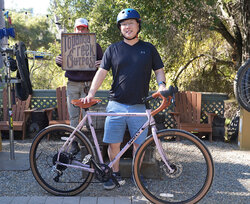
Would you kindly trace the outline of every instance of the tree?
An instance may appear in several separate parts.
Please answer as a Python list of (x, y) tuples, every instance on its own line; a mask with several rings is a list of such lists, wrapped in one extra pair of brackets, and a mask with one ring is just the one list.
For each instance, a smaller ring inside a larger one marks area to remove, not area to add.
[[(122, 9), (130, 7), (138, 10), (141, 15), (142, 21), (142, 30), (140, 34), (140, 38), (153, 43), (160, 52), (164, 62), (167, 75), (170, 78), (177, 73), (179, 69), (183, 68), (186, 63), (190, 65), (186, 67), (185, 76), (180, 77), (179, 82), (185, 89), (190, 88), (197, 88), (204, 91), (224, 91), (226, 86), (232, 84), (235, 73), (242, 63), (249, 55), (249, 1), (243, 0), (182, 0), (178, 1), (170, 0), (146, 0), (142, 1), (130, 0), (123, 0), (113, 1), (109, 0), (89, 1), (79, 0), (77, 5), (76, 1), (60, 0), (54, 0), (61, 5), (53, 11), (61, 15), (61, 19), (67, 20), (68, 15), (72, 15), (75, 18), (83, 15), (78, 12), (82, 9), (81, 4), (86, 6), (86, 15), (90, 22), (91, 31), (96, 33), (98, 42), (105, 48), (112, 43), (121, 39), (119, 32), (116, 26), (116, 16)], [(197, 56), (202, 56), (193, 61), (189, 64), (189, 61)], [(226, 89), (226, 91), (232, 92), (232, 86)], [(151, 88), (156, 88), (157, 84), (151, 84)], [(220, 79), (224, 83), (217, 84)], [(196, 82), (194, 85), (191, 80)], [(192, 76), (188, 78), (186, 76)]]
[[(193, 57), (201, 55), (206, 56), (199, 60), (200, 67), (193, 63), (192, 65), (199, 69), (193, 69), (194, 72), (191, 78), (195, 83), (189, 80), (185, 79), (185, 89), (190, 88), (205, 91), (223, 91), (232, 92), (232, 86), (235, 72), (244, 60), (249, 57), (249, 25), (246, 24), (249, 22), (249, 2), (245, 1), (221, 0), (209, 0), (205, 1), (193, 0), (188, 1), (184, 0), (176, 2), (174, 1), (152, 1), (143, 1), (145, 2), (134, 1), (134, 5), (138, 8), (142, 9), (143, 14), (146, 16), (146, 19), (151, 18), (150, 22), (152, 26), (147, 28), (156, 38), (160, 39), (160, 47), (163, 48), (165, 43), (166, 47), (174, 48), (175, 54), (167, 52), (167, 56), (173, 59), (173, 56), (177, 56), (177, 59), (183, 62), (183, 65), (189, 62)], [(189, 49), (186, 53), (184, 47), (186, 41), (191, 38), (193, 42), (189, 43)], [(198, 49), (203, 44), (209, 45), (209, 49)], [(226, 83), (216, 84), (218, 78)], [(209, 43), (212, 36), (213, 44)], [(221, 51), (224, 46), (224, 53)], [(206, 83), (201, 83), (201, 81), (206, 81)], [(213, 80), (216, 76), (217, 80)], [(167, 32), (167, 35), (162, 34)], [(172, 41), (169, 44), (169, 39)], [(217, 39), (220, 39), (219, 44)], [(220, 36), (216, 35), (217, 32)], [(180, 68), (184, 67), (179, 65)], [(171, 60), (166, 61), (171, 62)], [(227, 88), (225, 89), (225, 84)]]
[(74, 21), (75, 19), (80, 17), (87, 18), (93, 7), (96, 2), (95, 0), (52, 0), (50, 6), (50, 11), (54, 19), (56, 24), (68, 31), (71, 32), (73, 31)]
[(50, 31), (50, 27), (49, 22), (46, 16), (32, 16), (31, 13), (25, 12), (11, 12), (12, 24), (15, 30), (16, 36), (14, 40), (14, 42), (19, 41), (21, 41), (25, 43), (26, 47), (27, 47), (32, 50), (36, 50), (42, 47), (46, 48), (44, 49), (49, 49), (49, 43), (51, 43), (54, 41), (55, 37)]
[[(60, 45), (58, 42), (54, 42), (49, 44), (49, 49), (42, 48), (37, 51), (43, 52), (50, 53), (53, 55), (49, 57), (46, 57), (42, 60), (35, 60), (35, 65), (33, 69), (31, 71), (31, 76), (32, 84), (34, 89), (55, 89), (59, 86), (66, 85), (66, 79), (64, 76), (64, 71), (59, 67), (55, 64), (55, 56), (59, 55), (60, 53)], [(31, 65), (31, 61), (30, 59), (30, 63)]]
[[(59, 54), (60, 50), (60, 46), (58, 42), (55, 41), (55, 34), (51, 32), (53, 24), (49, 26), (50, 19), (47, 18), (47, 16), (34, 16), (26, 10), (18, 12), (11, 11), (10, 15), (12, 19), (12, 26), (14, 27), (16, 35), (15, 39), (9, 39), (10, 45), (13, 45), (21, 40), (25, 44), (27, 51), (34, 51), (42, 53), (49, 53), (52, 55), (50, 57), (38, 58), (34, 59), (34, 55), (28, 53), (29, 60), (30, 76), (32, 83), (33, 89), (54, 89), (60, 85), (66, 84), (66, 81), (64, 77), (64, 72), (59, 68), (55, 64), (55, 56)], [(43, 56), (43, 54), (35, 54), (38, 55)], [(13, 76), (16, 74), (12, 72)]]

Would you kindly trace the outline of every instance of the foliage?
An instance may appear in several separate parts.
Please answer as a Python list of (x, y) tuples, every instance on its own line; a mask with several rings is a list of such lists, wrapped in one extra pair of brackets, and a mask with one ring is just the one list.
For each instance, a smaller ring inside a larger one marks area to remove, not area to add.
[(12, 20), (12, 24), (15, 30), (16, 35), (15, 39), (15, 43), (17, 41), (21, 41), (25, 43), (26, 47), (27, 47), (32, 50), (35, 50), (41, 47), (44, 47), (45, 49), (49, 49), (49, 43), (53, 42), (55, 38), (53, 34), (49, 31), (50, 29), (48, 22), (48, 19), (44, 16), (33, 16), (29, 13), (25, 14), (24, 12), (17, 13), (19, 12), (12, 12), (11, 16)]
[[(233, 91), (233, 83), (235, 75), (235, 71), (232, 71), (232, 67), (227, 64), (227, 60), (230, 55), (230, 47), (220, 35), (215, 33), (211, 33), (210, 35), (203, 36), (203, 40), (199, 42), (194, 42), (190, 39), (186, 42), (184, 52), (185, 57), (189, 56), (190, 60), (192, 56), (196, 56), (202, 53), (206, 53), (198, 58), (190, 64), (188, 66), (182, 73), (178, 79), (178, 83), (180, 90), (189, 90), (207, 92), (221, 92), (231, 94)], [(193, 50), (192, 54), (189, 53), (190, 50)], [(219, 59), (215, 58), (216, 55)]]
[(54, 22), (59, 24), (69, 32), (73, 32), (73, 28), (75, 19), (80, 17), (88, 19), (88, 16), (92, 9), (92, 8), (96, 2), (95, 0), (52, 0), (50, 6), (50, 11), (53, 16), (51, 19), (54, 19), (54, 17), (57, 17), (58, 21)]
[[(178, 79), (178, 85), (182, 90), (209, 91), (233, 93), (232, 85), (235, 74), (245, 56), (243, 52), (244, 46), (249, 48), (249, 40), (244, 39), (247, 27), (243, 22), (242, 18), (246, 16), (242, 0), (181, 0), (177, 1), (171, 0), (146, 0), (142, 1), (132, 0), (119, 0), (115, 1), (107, 0), (52, 0), (51, 2), (49, 19), (43, 19), (40, 24), (38, 19), (24, 18), (20, 15), (20, 22), (15, 21), (15, 25), (17, 29), (23, 29), (18, 36), (18, 39), (26, 39), (25, 44), (32, 49), (36, 44), (39, 49), (49, 51), (55, 56), (58, 54), (60, 45), (51, 41), (51, 33), (47, 35), (45, 31), (54, 31), (56, 23), (69, 32), (73, 32), (73, 25), (76, 18), (83, 17), (88, 19), (90, 23), (90, 31), (96, 33), (97, 41), (104, 50), (112, 43), (122, 40), (120, 33), (116, 25), (116, 18), (118, 13), (125, 8), (134, 8), (141, 14), (142, 24), (142, 29), (139, 36), (142, 40), (150, 42), (155, 45), (163, 60), (168, 84), (172, 84), (175, 77), (181, 69), (182, 72)], [(34, 72), (34, 83), (36, 87), (53, 87), (65, 82), (62, 71), (57, 67), (52, 59), (47, 65), (50, 75), (55, 74), (53, 78), (53, 82), (49, 80), (49, 75), (42, 76), (42, 73)], [(112, 75), (109, 73), (101, 88), (105, 89), (109, 89), (112, 81)], [(155, 90), (157, 87), (155, 80), (151, 80), (150, 88)], [(47, 83), (39, 83), (40, 76), (45, 78)], [(40, 46), (41, 40), (48, 42), (44, 46)], [(31, 29), (32, 35), (25, 29)], [(43, 22), (50, 22), (50, 27)], [(32, 39), (33, 33), (36, 37)]]
[[(9, 38), (9, 44), (12, 45), (20, 41), (24, 42), (25, 46), (28, 51), (35, 51), (40, 52), (51, 53), (53, 57), (44, 57), (45, 61), (37, 58), (34, 61), (34, 54), (28, 54), (30, 71), (30, 76), (32, 83), (33, 89), (55, 89), (58, 85), (66, 84), (65, 79), (63, 75), (63, 71), (55, 65), (55, 57), (60, 50), (60, 46), (58, 42), (54, 42), (55, 40), (55, 36), (50, 30), (49, 21), (47, 17), (43, 16), (33, 16), (27, 11), (23, 11), (19, 12), (11, 12), (12, 24), (15, 30), (16, 35), (15, 39)], [(15, 72), (11, 74), (15, 77)]]
[[(55, 89), (59, 86), (64, 85), (66, 85), (66, 79), (64, 76), (64, 71), (59, 67), (55, 64), (55, 56), (59, 55), (60, 53), (60, 44), (57, 42), (54, 43), (50, 43), (49, 45), (50, 49), (46, 50), (43, 48), (39, 49), (40, 52), (52, 53), (52, 56), (48, 57), (48, 56), (44, 58), (46, 59), (40, 60), (35, 60), (35, 64), (34, 68), (31, 69), (31, 77), (32, 85), (34, 89)], [(30, 62), (31, 64), (31, 59)]]
[[(179, 68), (189, 61), (193, 57), (200, 54), (204, 54), (210, 57), (200, 59), (189, 66), (186, 72), (191, 74), (192, 78), (183, 76), (178, 80), (178, 84), (183, 89), (194, 89), (202, 91), (232, 92), (232, 80), (235, 73), (235, 67), (232, 61), (232, 56), (236, 51), (229, 39), (222, 35), (225, 30), (222, 31), (218, 29), (221, 22), (225, 22), (224, 18), (220, 19), (221, 13), (221, 7), (219, 7), (219, 1), (206, 1), (200, 0), (186, 1), (187, 0), (176, 1), (152, 0), (138, 1), (129, 0), (131, 1), (98, 1), (90, 14), (90, 19), (93, 29), (97, 34), (97, 38), (103, 47), (107, 47), (108, 45), (121, 39), (116, 24), (116, 17), (120, 10), (129, 7), (135, 8), (141, 14), (142, 22), (142, 29), (140, 35), (140, 39), (150, 42), (156, 46), (162, 57), (165, 67), (166, 75), (168, 79), (168, 84), (171, 84), (173, 79)], [(151, 89), (157, 89), (157, 85), (153, 79), (150, 85)], [(222, 80), (223, 83), (214, 83)], [(229, 24), (227, 27), (231, 28)]]

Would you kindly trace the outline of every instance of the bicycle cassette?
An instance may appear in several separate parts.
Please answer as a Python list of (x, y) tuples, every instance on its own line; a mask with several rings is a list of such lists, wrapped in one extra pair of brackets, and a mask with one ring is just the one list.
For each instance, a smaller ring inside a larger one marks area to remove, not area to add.
[[(59, 162), (67, 164), (70, 164), (71, 161), (70, 156), (68, 153), (64, 152), (62, 153), (61, 153), (59, 158)], [(67, 166), (61, 165), (57, 165), (57, 170), (63, 171), (64, 170), (68, 167)], [(53, 165), (55, 165), (58, 157), (58, 153), (54, 155), (53, 158)]]

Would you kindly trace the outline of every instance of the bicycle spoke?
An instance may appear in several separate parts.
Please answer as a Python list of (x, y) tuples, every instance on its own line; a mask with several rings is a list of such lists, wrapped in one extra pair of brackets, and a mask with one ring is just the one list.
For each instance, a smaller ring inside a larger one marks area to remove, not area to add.
[(250, 60), (248, 60), (245, 64), (241, 66), (237, 73), (235, 82), (234, 87), (235, 94), (238, 101), (241, 106), (248, 111), (250, 111)]
[[(135, 168), (134, 173), (137, 174), (138, 182), (138, 186), (144, 195), (153, 202), (185, 203), (197, 199), (197, 201), (203, 197), (211, 184), (211, 180), (208, 179), (208, 173), (212, 167), (208, 166), (206, 158), (203, 151), (200, 147), (191, 140), (175, 133), (172, 136), (163, 134), (160, 138), (165, 155), (168, 160), (169, 164), (174, 171), (172, 174), (162, 160), (160, 155), (153, 140), (146, 142), (148, 145), (142, 145), (143, 150), (137, 152), (142, 159), (142, 163), (141, 167), (138, 167), (137, 159), (135, 159)], [(144, 175), (144, 181), (141, 180), (139, 175)], [(149, 166), (155, 170), (149, 173)], [(141, 157), (144, 153), (145, 157)], [(178, 140), (172, 138), (177, 138), (178, 135)]]
[[(37, 136), (32, 145), (31, 152), (31, 163), (32, 171), (39, 184), (48, 191), (54, 194), (59, 195), (74, 195), (79, 193), (87, 187), (91, 180), (94, 174), (75, 168), (71, 167), (67, 167), (64, 165), (56, 165), (56, 161), (58, 157), (58, 152), (65, 142), (61, 138), (69, 135), (74, 130), (58, 126), (50, 129), (52, 130), (42, 132), (41, 134)], [(77, 143), (80, 148), (78, 152), (74, 155), (63, 151), (60, 155), (59, 160), (61, 163), (70, 164), (75, 164), (74, 160), (79, 162), (88, 154), (93, 154), (85, 141), (76, 133)], [(50, 134), (50, 140), (47, 139)]]

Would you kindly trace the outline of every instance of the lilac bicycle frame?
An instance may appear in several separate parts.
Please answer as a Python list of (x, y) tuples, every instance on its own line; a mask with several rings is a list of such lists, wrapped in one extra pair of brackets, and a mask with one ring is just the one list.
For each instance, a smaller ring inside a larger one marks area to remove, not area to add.
[(89, 124), (92, 136), (96, 149), (100, 163), (104, 163), (99, 144), (97, 138), (95, 130), (92, 123), (92, 119), (91, 116), (124, 116), (129, 117), (133, 116), (140, 117), (145, 117), (145, 115), (148, 119), (128, 142), (115, 157), (108, 165), (111, 168), (114, 164), (127, 150), (147, 127), (151, 126), (151, 129), (154, 140), (156, 144), (157, 149), (160, 155), (162, 160), (171, 173), (175, 170), (173, 169), (172, 169), (168, 163), (168, 159), (167, 159), (162, 147), (161, 142), (157, 137), (157, 129), (155, 125), (155, 121), (152, 115), (151, 114), (151, 109), (147, 109), (145, 113), (114, 113), (98, 112), (94, 112), (86, 111), (86, 114), (71, 134), (59, 151), (58, 156), (56, 163), (56, 165), (63, 165), (68, 167), (77, 168), (90, 172), (94, 173), (94, 169), (90, 167), (91, 166), (78, 161), (72, 161), (72, 164), (68, 164), (62, 163), (59, 161), (60, 153), (64, 151), (65, 150), (67, 151), (75, 137), (74, 135), (76, 131), (81, 129), (87, 120)]

